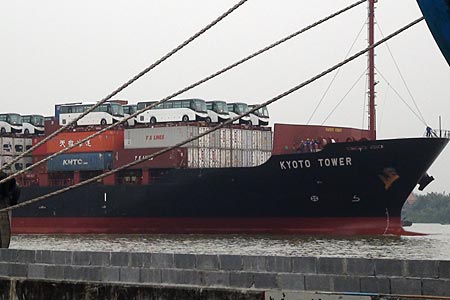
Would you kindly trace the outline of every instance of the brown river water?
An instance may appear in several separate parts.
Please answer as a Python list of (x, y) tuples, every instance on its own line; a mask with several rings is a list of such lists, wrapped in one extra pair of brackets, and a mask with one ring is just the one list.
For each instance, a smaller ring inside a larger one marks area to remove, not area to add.
[(414, 224), (407, 230), (415, 232), (428, 233), (424, 236), (401, 237), (393, 236), (363, 236), (341, 237), (317, 236), (292, 236), (252, 235), (16, 235), (12, 237), (10, 248), (22, 249), (62, 250), (77, 251), (113, 251), (175, 253), (261, 255), (296, 256), (356, 257), (373, 258), (418, 259), (433, 260), (431, 259), (450, 260), (450, 225), (430, 224)]

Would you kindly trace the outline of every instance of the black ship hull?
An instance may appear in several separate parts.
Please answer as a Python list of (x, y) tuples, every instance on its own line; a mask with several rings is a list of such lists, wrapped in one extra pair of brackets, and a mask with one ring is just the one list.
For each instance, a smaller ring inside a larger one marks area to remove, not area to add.
[[(403, 204), (418, 182), (448, 142), (448, 139), (432, 139), (418, 138), (329, 144), (320, 152), (274, 155), (262, 166), (247, 168), (195, 169), (168, 169), (164, 175), (153, 182), (145, 185), (89, 185), (14, 211), (12, 221), (13, 233), (296, 233), (353, 234), (405, 234), (401, 226), (400, 215)], [(61, 188), (61, 187), (23, 187), (21, 202)]]

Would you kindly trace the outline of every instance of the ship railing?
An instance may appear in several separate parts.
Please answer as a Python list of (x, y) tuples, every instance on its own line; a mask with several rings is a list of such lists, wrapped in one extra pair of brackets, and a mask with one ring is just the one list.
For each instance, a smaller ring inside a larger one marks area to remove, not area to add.
[(450, 139), (450, 130), (434, 129), (432, 130), (431, 131), (431, 135), (426, 133), (423, 135), (429, 138), (445, 138)]

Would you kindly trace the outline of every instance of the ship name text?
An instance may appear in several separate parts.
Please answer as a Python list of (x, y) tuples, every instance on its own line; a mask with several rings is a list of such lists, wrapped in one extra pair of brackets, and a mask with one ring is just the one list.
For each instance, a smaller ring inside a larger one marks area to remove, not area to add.
[(343, 167), (352, 165), (352, 161), (351, 157), (335, 157), (333, 158), (319, 158), (315, 160), (288, 160), (280, 161), (280, 169), (282, 170), (299, 169), (315, 167)]

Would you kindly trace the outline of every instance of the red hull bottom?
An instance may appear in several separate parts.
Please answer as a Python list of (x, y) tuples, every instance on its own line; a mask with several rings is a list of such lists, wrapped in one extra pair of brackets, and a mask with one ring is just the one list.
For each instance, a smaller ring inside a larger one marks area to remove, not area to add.
[(256, 219), (242, 218), (229, 219), (211, 218), (80, 218), (28, 218), (12, 217), (12, 234), (19, 234), (297, 234), (349, 235), (419, 235), (402, 229), (400, 218), (391, 218), (388, 223), (386, 217), (372, 218), (260, 218)]

